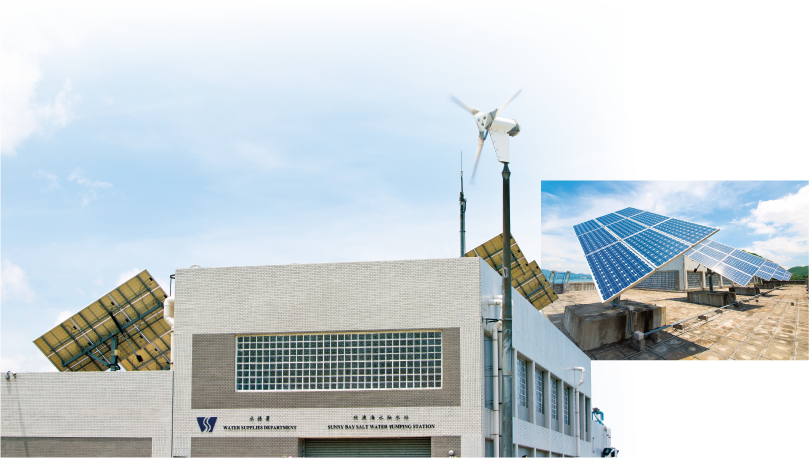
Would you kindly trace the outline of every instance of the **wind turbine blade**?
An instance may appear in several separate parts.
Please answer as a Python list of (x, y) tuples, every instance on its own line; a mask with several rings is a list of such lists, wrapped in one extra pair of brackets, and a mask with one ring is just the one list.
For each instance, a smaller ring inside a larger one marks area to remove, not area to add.
[(451, 95), (450, 96), (450, 100), (451, 100), (458, 105), (468, 111), (474, 115), (476, 114), (480, 111), (476, 109), (467, 105), (455, 97)]
[(509, 99), (502, 104), (494, 113), (495, 118), (501, 111), (505, 109), (505, 107), (509, 104), (520, 94), (522, 89), (520, 89)]
[(481, 135), (479, 138), (477, 150), (476, 157), (471, 180), (474, 185), (474, 183), (476, 171), (481, 153), (484, 142), (484, 137)]

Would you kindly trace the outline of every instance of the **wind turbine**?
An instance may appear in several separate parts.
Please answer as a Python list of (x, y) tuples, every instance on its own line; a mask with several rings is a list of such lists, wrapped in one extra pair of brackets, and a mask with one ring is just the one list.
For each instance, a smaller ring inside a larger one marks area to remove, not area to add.
[(512, 295), (510, 211), (509, 137), (517, 135), (520, 131), (519, 123), (513, 119), (497, 117), (521, 92), (521, 88), (513, 96), (492, 112), (482, 112), (465, 104), (455, 97), (450, 95), (451, 100), (474, 115), (479, 134), (477, 153), (472, 178), (473, 182), (484, 141), (490, 135), (499, 161), (504, 164), (502, 175), (503, 181), (503, 241), (502, 262), (503, 292), (501, 336), (499, 339), (500, 365), (498, 377), (501, 407), (498, 411), (501, 437), (499, 448), (499, 456), (508, 457), (515, 456), (513, 445), (513, 380), (512, 311)]
[(521, 88), (515, 94), (496, 109), (490, 112), (483, 112), (473, 107), (467, 105), (454, 96), (450, 96), (451, 100), (472, 114), (475, 118), (476, 124), (479, 131), (478, 138), (478, 144), (475, 163), (473, 168), (472, 181), (474, 179), (480, 156), (485, 139), (490, 135), (498, 160), (506, 165), (509, 161), (509, 138), (517, 135), (520, 131), (520, 125), (516, 120), (497, 116), (521, 93)]

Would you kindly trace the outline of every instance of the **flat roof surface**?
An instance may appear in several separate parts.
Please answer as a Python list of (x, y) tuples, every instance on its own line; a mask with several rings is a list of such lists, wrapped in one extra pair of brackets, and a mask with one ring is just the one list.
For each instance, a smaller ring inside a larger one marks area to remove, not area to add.
[[(691, 320), (684, 323), (685, 329), (680, 331), (670, 328), (660, 332), (660, 343), (647, 342), (647, 349), (641, 353), (631, 347), (628, 340), (603, 346), (584, 353), (593, 360), (686, 360), (690, 359), (713, 360), (809, 360), (809, 302), (805, 285), (785, 285), (745, 304), (740, 309), (730, 308), (724, 314), (710, 313), (707, 321)], [(632, 288), (622, 293), (621, 299), (666, 306), (666, 325), (703, 313), (713, 312), (718, 308), (686, 302), (686, 292), (640, 290)], [(565, 307), (578, 304), (602, 303), (596, 291), (560, 293), (559, 299), (540, 311), (573, 342), (563, 323)], [(737, 296), (738, 300), (751, 296)], [(717, 292), (728, 290), (716, 288)]]

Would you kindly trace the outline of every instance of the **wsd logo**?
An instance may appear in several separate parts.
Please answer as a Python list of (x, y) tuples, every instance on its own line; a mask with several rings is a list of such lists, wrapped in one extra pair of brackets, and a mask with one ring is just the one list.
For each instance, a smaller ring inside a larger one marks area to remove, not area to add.
[(201, 432), (212, 432), (218, 417), (197, 417), (197, 419)]

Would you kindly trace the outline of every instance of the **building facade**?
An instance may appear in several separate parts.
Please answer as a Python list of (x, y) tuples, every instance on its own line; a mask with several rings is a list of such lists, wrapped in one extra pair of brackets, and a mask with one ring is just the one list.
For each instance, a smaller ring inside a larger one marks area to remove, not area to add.
[[(494, 353), (499, 305), (492, 305), (502, 294), (502, 278), (478, 257), (432, 260), (186, 269), (176, 271), (175, 329), (172, 346), (173, 370), (160, 372), (20, 374), (4, 382), (2, 410), (2, 454), (6, 456), (36, 455), (91, 456), (100, 446), (104, 456), (115, 456), (119, 449), (127, 456), (329, 456), (358, 454), (424, 456), (495, 456), (497, 429)], [(590, 360), (523, 297), (514, 293), (514, 439), (517, 456), (575, 456), (577, 449), (576, 430), (580, 431), (579, 455), (595, 457), (609, 440), (603, 427), (591, 420)], [(120, 447), (112, 447), (103, 437), (118, 439)], [(570, 368), (584, 367), (583, 383), (579, 385), (581, 373)]]

